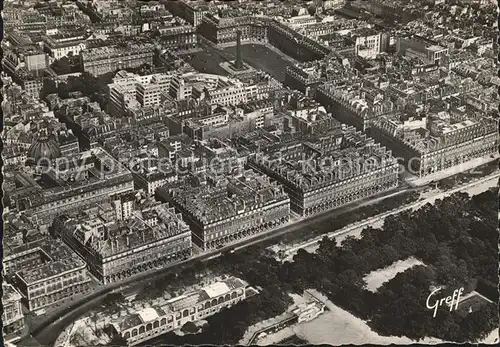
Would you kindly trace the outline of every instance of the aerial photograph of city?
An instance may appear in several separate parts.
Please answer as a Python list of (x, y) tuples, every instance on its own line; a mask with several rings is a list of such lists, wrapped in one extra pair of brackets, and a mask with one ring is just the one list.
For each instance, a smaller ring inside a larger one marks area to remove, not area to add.
[(147, 346), (399, 345), (460, 343), (499, 344), (499, 138), (498, 7), (497, 0), (161, 0), (4, 0), (1, 74), (2, 140), (2, 346), (36, 347)]

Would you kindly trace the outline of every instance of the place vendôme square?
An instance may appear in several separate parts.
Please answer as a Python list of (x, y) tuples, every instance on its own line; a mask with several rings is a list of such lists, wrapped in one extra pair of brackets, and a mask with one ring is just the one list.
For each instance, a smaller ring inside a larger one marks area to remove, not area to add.
[(161, 0), (4, 0), (2, 48), (2, 307), (3, 345), (25, 347), (158, 346), (391, 345), (466, 343), (493, 344), (499, 343), (498, 287), (499, 281), (498, 172), (499, 144), (498, 4), (493, 0), (242, 0), (231, 1)]

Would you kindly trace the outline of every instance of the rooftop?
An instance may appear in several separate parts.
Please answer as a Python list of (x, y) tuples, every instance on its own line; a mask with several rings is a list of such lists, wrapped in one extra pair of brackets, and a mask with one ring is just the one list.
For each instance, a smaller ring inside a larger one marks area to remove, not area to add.
[(422, 123), (422, 120), (416, 119), (410, 119), (406, 116), (398, 113), (392, 113), (382, 116), (374, 125), (384, 131), (422, 153), (426, 153), (440, 149), (461, 141), (467, 141), (469, 136), (457, 137), (454, 134), (462, 134), (462, 130), (469, 128), (478, 128), (482, 130), (475, 136), (482, 136), (496, 131), (498, 124), (496, 120), (484, 117), (473, 119), (458, 119), (463, 116), (461, 112), (457, 112), (450, 110), (454, 113), (446, 112), (441, 112), (437, 115), (433, 114), (428, 115), (428, 119)]
[[(152, 307), (146, 308), (134, 314), (128, 316), (112, 324), (120, 331), (126, 330), (145, 323), (152, 322), (163, 316), (175, 313), (196, 306), (197, 304), (212, 298), (227, 294), (236, 289), (243, 289), (248, 285), (241, 280), (235, 277), (231, 277), (222, 281), (214, 283), (210, 285), (193, 292), (187, 293), (171, 299), (164, 305), (160, 307)], [(208, 290), (213, 296), (207, 295)]]
[(211, 298), (217, 297), (226, 293), (231, 290), (230, 289), (226, 283), (222, 282), (217, 282), (208, 286), (203, 289), (210, 299)]
[(61, 241), (56, 239), (45, 237), (45, 238), (16, 247), (10, 250), (9, 254), (5, 254), (4, 262), (16, 261), (16, 258), (21, 257), (28, 253), (38, 253), (41, 259), (45, 260), (43, 263), (17, 272), (16, 275), (24, 282), (29, 285), (39, 281), (44, 280), (49, 278), (77, 268), (84, 268), (85, 264), (83, 260), (77, 256), (74, 252)]
[(12, 302), (20, 301), (22, 297), (13, 286), (4, 282), (2, 285), (3, 294), (2, 301), (4, 305), (9, 303)]
[(154, 50), (154, 46), (145, 44), (132, 44), (122, 47), (116, 45), (110, 46), (96, 47), (88, 49), (82, 52), (82, 57), (87, 60), (94, 60), (112, 58), (110, 57), (125, 56), (135, 54), (151, 52)]
[[(71, 220), (68, 220), (64, 231), (73, 237), (80, 243), (103, 260), (112, 256), (165, 239), (180, 236), (189, 236), (190, 230), (188, 226), (182, 219), (181, 215), (175, 212), (174, 208), (170, 208), (165, 205), (158, 205), (143, 211), (139, 211), (129, 219), (124, 221), (115, 221), (110, 223), (101, 217), (89, 220), (87, 216)], [(158, 223), (150, 223), (155, 219)]]
[[(274, 172), (288, 182), (305, 191), (315, 190), (322, 187), (340, 183), (362, 173), (356, 170), (357, 163), (362, 166), (366, 163), (371, 163), (375, 161), (377, 165), (365, 167), (369, 170), (375, 170), (387, 165), (392, 165), (395, 161), (391, 153), (386, 148), (374, 143), (374, 141), (352, 127), (343, 126), (343, 130), (326, 128), (325, 132), (293, 139), (285, 143), (279, 143), (266, 149), (259, 155), (252, 157), (254, 162)], [(353, 165), (347, 173), (340, 169), (346, 162)], [(305, 164), (305, 160), (310, 158), (309, 164)]]
[(210, 223), (237, 215), (253, 209), (254, 207), (267, 205), (276, 201), (288, 199), (288, 197), (281, 186), (275, 182), (271, 181), (267, 176), (259, 174), (251, 170), (246, 170), (243, 174), (234, 176), (228, 175), (219, 177), (215, 176), (208, 178), (212, 183), (204, 183), (200, 184), (195, 181), (183, 181), (166, 186), (174, 200), (188, 210), (203, 223)]
[[(87, 192), (102, 188), (104, 186), (119, 184), (128, 181), (132, 181), (132, 173), (126, 168), (100, 147), (87, 151), (78, 153), (78, 155), (66, 158), (73, 163), (81, 163), (87, 166), (93, 161), (94, 166), (85, 169), (89, 174), (88, 178), (74, 181), (64, 181), (56, 177), (56, 173), (52, 170), (46, 174), (42, 180), (47, 180), (57, 184), (53, 187), (44, 189), (37, 192), (27, 192), (23, 194), (21, 190), (12, 194), (18, 199), (25, 199), (28, 208), (46, 207), (49, 203), (62, 200), (66, 198), (84, 194)], [(18, 188), (32, 185), (41, 186), (33, 179), (24, 174), (20, 173), (15, 178), (23, 180), (18, 182), (23, 185)], [(106, 164), (104, 168), (99, 168), (95, 166), (97, 161)], [(35, 210), (30, 211), (35, 213)]]

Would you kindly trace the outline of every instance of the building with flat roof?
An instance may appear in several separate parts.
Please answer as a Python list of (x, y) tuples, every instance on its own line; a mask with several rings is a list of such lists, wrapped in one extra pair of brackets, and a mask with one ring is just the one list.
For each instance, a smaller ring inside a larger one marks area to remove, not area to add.
[(270, 229), (274, 226), (286, 223), (289, 219), (289, 213), (290, 201), (282, 186), (266, 177), (251, 170), (247, 170), (240, 174), (221, 176), (210, 175), (210, 171), (206, 176), (206, 181), (202, 182), (198, 179), (191, 181), (187, 180), (166, 186), (159, 193), (160, 197), (165, 198), (183, 214), (184, 218), (191, 228), (193, 237), (193, 243), (204, 250), (220, 247), (227, 243)]
[(45, 51), (52, 57), (56, 59), (60, 59), (66, 56), (70, 53), (74, 55), (78, 55), (81, 51), (85, 50), (87, 46), (85, 41), (86, 37), (84, 33), (60, 33), (62, 34), (49, 35), (45, 36), (43, 42)]
[(4, 67), (9, 74), (14, 74), (18, 68), (24, 67), (28, 71), (45, 70), (48, 66), (48, 58), (47, 54), (43, 52), (40, 48), (33, 45), (28, 45), (26, 46), (17, 47), (11, 50), (4, 50), (4, 56), (2, 62)]
[(138, 83), (136, 86), (136, 97), (138, 101), (142, 107), (146, 107), (154, 105), (158, 105), (162, 100), (162, 94), (167, 95), (171, 87), (172, 74), (157, 74), (153, 75), (149, 83)]
[(181, 214), (175, 212), (174, 208), (165, 204), (139, 209), (135, 207), (136, 196), (129, 194), (110, 197), (115, 207), (113, 213), (100, 212), (90, 215), (72, 215), (60, 217), (54, 231), (61, 237), (63, 241), (82, 257), (87, 262), (89, 271), (100, 281), (105, 284), (122, 280), (136, 274), (159, 267), (172, 262), (183, 260), (191, 256), (191, 232), (188, 225), (182, 220)]
[(154, 46), (145, 44), (131, 44), (123, 47), (117, 46), (108, 46), (92, 48), (82, 51), (80, 55), (82, 68), (84, 72), (87, 72), (95, 76), (98, 76), (121, 69), (138, 67), (145, 64), (153, 66)]
[(249, 94), (248, 86), (237, 79), (213, 74), (199, 73), (186, 73), (172, 80), (172, 86), (170, 92), (171, 95), (178, 100), (183, 98), (192, 97), (199, 100), (207, 99), (210, 104), (226, 106), (231, 105), (239, 105), (247, 102)]
[[(385, 50), (384, 43), (387, 42), (388, 44), (388, 39), (385, 34), (364, 28), (351, 33), (356, 38), (355, 47), (355, 51), (357, 55), (367, 59), (374, 59), (379, 54)], [(384, 42), (384, 38), (386, 39)]]
[(415, 35), (409, 37), (401, 37), (397, 38), (396, 45), (396, 49), (398, 54), (403, 55), (410, 57), (416, 57), (424, 60), (432, 64), (443, 64), (448, 53), (448, 48), (437, 45), (437, 43), (419, 36)]
[(169, 332), (180, 328), (188, 322), (195, 322), (209, 317), (218, 312), (224, 308), (230, 307), (246, 299), (246, 292), (247, 284), (237, 278), (232, 277), (211, 284), (196, 291), (187, 293), (169, 300), (162, 306), (156, 307), (149, 307), (111, 323), (112, 332), (118, 335), (126, 341), (129, 346), (133, 346)]
[(44, 83), (44, 79), (51, 77), (48, 68), (48, 56), (36, 48), (31, 48), (8, 50), (4, 50), (4, 57), (2, 60), (2, 65), (6, 73), (12, 78), (14, 82), (21, 86), (22, 88), (31, 99), (38, 100)]
[(161, 73), (142, 76), (121, 70), (117, 72), (111, 83), (108, 86), (108, 112), (115, 117), (123, 117), (127, 109), (132, 109), (138, 106), (146, 107), (153, 105), (157, 105), (162, 101), (160, 97), (162, 93), (168, 93), (171, 87), (171, 81), (174, 76), (172, 73)]
[(47, 237), (10, 249), (4, 256), (4, 270), (21, 294), (23, 303), (31, 310), (37, 310), (55, 303), (88, 289), (90, 280), (87, 273), (85, 262), (75, 253), (61, 241)]

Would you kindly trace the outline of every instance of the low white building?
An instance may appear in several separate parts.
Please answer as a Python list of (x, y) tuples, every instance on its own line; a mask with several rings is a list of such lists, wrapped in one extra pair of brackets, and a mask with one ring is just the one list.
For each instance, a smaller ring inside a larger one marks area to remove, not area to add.
[(217, 282), (207, 286), (197, 291), (191, 292), (169, 300), (166, 304), (160, 307), (152, 307), (146, 308), (135, 314), (127, 316), (119, 321), (111, 323), (111, 328), (114, 334), (117, 334), (125, 340), (129, 346), (137, 345), (155, 337), (180, 328), (188, 322), (195, 322), (206, 318), (218, 312), (223, 308), (232, 306), (246, 299), (246, 290), (247, 284), (237, 278), (230, 278)]

